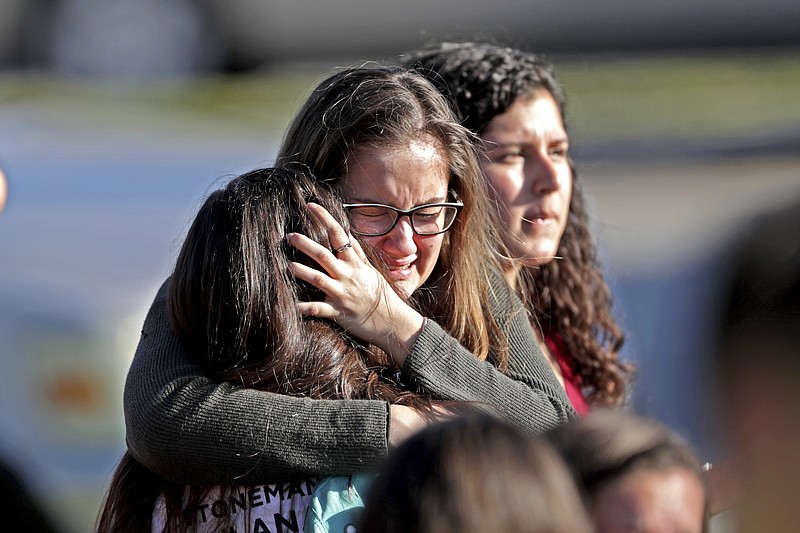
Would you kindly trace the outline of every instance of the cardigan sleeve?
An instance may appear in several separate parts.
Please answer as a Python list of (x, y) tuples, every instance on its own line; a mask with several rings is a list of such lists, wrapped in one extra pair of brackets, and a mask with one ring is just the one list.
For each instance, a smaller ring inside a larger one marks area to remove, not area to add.
[[(385, 459), (388, 449), (387, 433), (388, 403), (365, 400), (312, 400), (235, 387), (211, 380), (171, 329), (166, 315), (166, 282), (158, 293), (145, 320), (139, 344), (127, 376), (124, 397), (127, 446), (132, 455), (151, 470), (173, 481), (196, 484), (262, 482), (266, 479), (287, 479), (302, 475), (336, 475), (373, 471)], [(480, 361), (435, 323), (428, 320), (402, 370), (424, 392), (442, 400), (474, 402), (524, 429), (538, 434), (575, 415), (543, 356), (521, 304), (498, 274), (494, 281), (490, 307), (500, 319), (508, 338), (510, 352), (508, 373), (501, 373), (492, 363)]]
[(167, 316), (166, 281), (159, 291), (146, 317), (138, 346), (127, 376), (124, 392), (124, 408), (127, 444), (130, 452), (138, 461), (155, 472), (173, 481), (192, 484), (236, 482), (245, 483), (276, 479), (288, 479), (303, 474), (348, 474), (374, 470), (386, 456), (388, 449), (387, 434), (388, 404), (380, 401), (356, 400), (314, 400), (234, 387), (227, 383), (217, 383), (208, 377), (170, 327)]
[(577, 415), (544, 356), (536, 339), (524, 306), (497, 272), (491, 281), (490, 308), (506, 334), (509, 348), (508, 372), (502, 372), (492, 363), (478, 359), (433, 321), (427, 321), (403, 366), (404, 378), (418, 387), (420, 391), (440, 399), (470, 403), (477, 409), (490, 412), (525, 431), (536, 434), (540, 434)]

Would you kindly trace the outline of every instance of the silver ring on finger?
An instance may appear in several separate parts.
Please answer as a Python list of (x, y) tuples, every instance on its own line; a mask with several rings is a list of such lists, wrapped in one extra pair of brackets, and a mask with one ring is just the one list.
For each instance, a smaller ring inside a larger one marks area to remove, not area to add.
[(353, 246), (351, 242), (349, 242), (344, 245), (334, 250), (334, 255), (338, 256), (338, 254), (352, 248)]

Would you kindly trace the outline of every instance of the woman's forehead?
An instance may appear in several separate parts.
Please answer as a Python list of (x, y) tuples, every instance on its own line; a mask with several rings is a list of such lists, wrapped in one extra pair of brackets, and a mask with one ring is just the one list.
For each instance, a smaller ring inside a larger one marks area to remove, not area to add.
[(367, 147), (356, 150), (349, 159), (347, 171), (340, 185), (342, 193), (349, 201), (365, 201), (383, 203), (402, 208), (408, 208), (429, 201), (442, 201), (446, 196), (450, 174), (448, 163), (439, 143), (428, 139), (415, 139), (401, 145)]

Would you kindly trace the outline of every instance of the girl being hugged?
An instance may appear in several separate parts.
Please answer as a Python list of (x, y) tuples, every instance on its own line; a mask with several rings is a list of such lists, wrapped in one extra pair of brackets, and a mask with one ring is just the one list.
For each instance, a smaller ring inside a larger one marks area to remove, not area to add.
[[(288, 269), (293, 261), (310, 265), (310, 260), (286, 243), (286, 235), (297, 231), (320, 243), (328, 243), (327, 229), (309, 213), (306, 204), (312, 200), (347, 228), (347, 221), (339, 200), (325, 185), (314, 181), (301, 169), (258, 169), (231, 180), (226, 187), (211, 194), (198, 212), (177, 259), (167, 296), (169, 320), (178, 336), (194, 350), (216, 380), (244, 388), (318, 399), (373, 399), (411, 407), (433, 416), (431, 399), (408, 391), (384, 377), (382, 370), (396, 366), (385, 353), (356, 339), (327, 319), (304, 317), (299, 310), (301, 303), (322, 298), (317, 288), (294, 279)], [(118, 467), (98, 523), (97, 532), (134, 531), (229, 531), (302, 531), (307, 508), (319, 477), (308, 476), (281, 483), (238, 485), (195, 485), (171, 482), (145, 468), (127, 453)]]

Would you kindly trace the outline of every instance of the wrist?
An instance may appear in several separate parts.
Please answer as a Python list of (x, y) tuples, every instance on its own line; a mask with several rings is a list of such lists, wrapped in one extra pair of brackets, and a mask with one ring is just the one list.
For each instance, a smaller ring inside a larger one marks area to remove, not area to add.
[(409, 307), (410, 312), (400, 319), (395, 322), (396, 326), (391, 337), (387, 352), (401, 369), (405, 361), (412, 348), (425, 326), (428, 319)]

